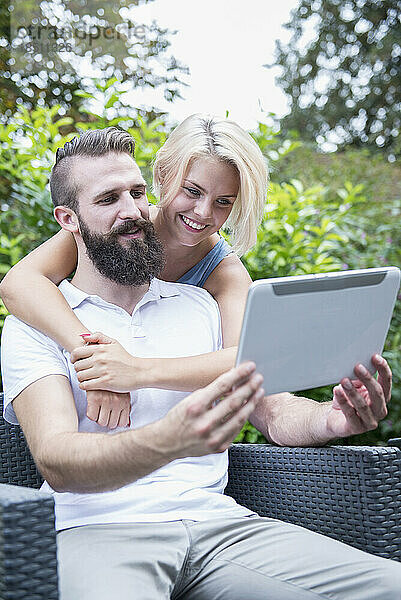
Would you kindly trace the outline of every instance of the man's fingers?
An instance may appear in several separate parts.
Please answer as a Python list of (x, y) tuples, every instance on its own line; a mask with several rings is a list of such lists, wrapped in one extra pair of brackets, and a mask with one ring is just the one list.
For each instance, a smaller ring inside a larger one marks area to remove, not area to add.
[(253, 374), (246, 382), (232, 391), (208, 413), (208, 417), (213, 419), (213, 423), (218, 423), (228, 418), (233, 413), (237, 412), (257, 391), (263, 383), (263, 377), (259, 374)]
[(341, 387), (342, 391), (349, 400), (356, 411), (366, 430), (371, 430), (377, 427), (377, 419), (372, 409), (372, 403), (371, 399), (360, 394), (347, 377), (341, 381)]
[(246, 362), (232, 369), (218, 377), (217, 379), (201, 390), (199, 390), (199, 395), (202, 399), (201, 401), (203, 406), (208, 407), (212, 405), (216, 401), (221, 399), (221, 397), (231, 392), (233, 387), (238, 385), (249, 377), (256, 370), (256, 365), (252, 362)]
[(361, 421), (353, 406), (349, 402), (345, 393), (341, 386), (336, 386), (334, 389), (334, 393), (337, 404), (340, 409), (347, 420), (348, 424), (354, 433), (354, 434), (358, 433), (363, 430)]
[(372, 358), (372, 362), (377, 369), (378, 373), (378, 382), (382, 387), (386, 403), (388, 403), (391, 397), (392, 381), (392, 373), (390, 368), (386, 360), (381, 356), (376, 354)]
[(110, 406), (108, 403), (102, 402), (102, 404), (100, 408), (99, 416), (97, 420), (98, 424), (104, 427), (108, 427), (109, 425), (110, 413), (111, 413)]
[(103, 383), (101, 378), (97, 378), (95, 377), (94, 379), (82, 381), (79, 385), (80, 389), (81, 389), (87, 392), (98, 390), (100, 389), (105, 390)]
[(129, 425), (130, 415), (130, 406), (125, 409), (123, 409), (120, 413), (118, 424), (119, 427), (126, 427)]
[(117, 426), (119, 422), (121, 411), (118, 409), (112, 409), (110, 413), (108, 425), (109, 429), (115, 429)]
[(100, 407), (98, 402), (88, 401), (87, 406), (87, 417), (91, 420), (96, 422), (98, 420)]
[(227, 449), (234, 439), (239, 433), (246, 422), (254, 411), (259, 401), (263, 398), (265, 393), (263, 388), (259, 388), (252, 395), (237, 411), (232, 412), (226, 420), (219, 425), (211, 436), (209, 442), (211, 449), (217, 452), (221, 452)]
[(362, 365), (358, 365), (354, 370), (357, 375), (364, 385), (369, 394), (369, 405), (373, 414), (377, 421), (378, 421), (385, 417), (387, 413), (385, 392), (379, 381), (375, 379), (367, 369)]
[(384, 401), (384, 393), (382, 388), (378, 382), (373, 376), (362, 364), (358, 364), (354, 369), (355, 373), (359, 379), (365, 386), (369, 393), (371, 400), (377, 400), (380, 396)]

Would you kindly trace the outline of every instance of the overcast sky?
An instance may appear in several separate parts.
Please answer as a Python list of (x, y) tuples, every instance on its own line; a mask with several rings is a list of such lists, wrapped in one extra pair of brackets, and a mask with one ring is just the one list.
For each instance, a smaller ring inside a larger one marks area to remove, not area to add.
[(275, 83), (275, 77), (279, 72), (278, 68), (266, 69), (262, 65), (273, 61), (275, 39), (288, 40), (289, 34), (282, 26), (289, 18), (291, 9), (297, 6), (299, 0), (197, 0), (156, 0), (148, 4), (134, 8), (136, 22), (148, 23), (154, 18), (160, 26), (178, 31), (171, 39), (171, 50), (175, 57), (187, 65), (190, 70), (190, 76), (185, 78), (190, 87), (183, 88), (184, 99), (168, 103), (164, 101), (161, 93), (147, 90), (134, 92), (135, 104), (151, 104), (168, 111), (173, 119), (178, 121), (195, 112), (208, 112), (224, 116), (228, 109), (231, 118), (247, 129), (253, 128), (258, 120), (265, 120), (262, 111), (275, 113), (281, 116), (287, 112), (287, 103), (284, 95)]

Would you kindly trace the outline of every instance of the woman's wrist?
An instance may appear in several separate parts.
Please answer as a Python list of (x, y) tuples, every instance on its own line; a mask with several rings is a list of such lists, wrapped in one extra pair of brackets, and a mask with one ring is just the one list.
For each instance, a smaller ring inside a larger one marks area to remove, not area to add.
[(90, 335), (90, 331), (83, 327), (78, 332), (74, 332), (69, 335), (64, 346), (65, 350), (70, 353), (76, 348), (86, 345), (85, 335)]
[(157, 375), (159, 371), (157, 367), (158, 359), (138, 357), (132, 356), (130, 367), (128, 371), (130, 375), (129, 379), (130, 389), (137, 389), (157, 387), (158, 379)]

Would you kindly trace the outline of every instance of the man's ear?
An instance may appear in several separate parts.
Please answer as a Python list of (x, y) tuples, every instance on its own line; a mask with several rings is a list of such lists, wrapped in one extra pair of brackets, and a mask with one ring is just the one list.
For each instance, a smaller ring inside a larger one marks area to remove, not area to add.
[(71, 209), (65, 206), (58, 206), (54, 208), (54, 216), (57, 221), (62, 228), (73, 233), (79, 233), (79, 225), (77, 216), (75, 212)]

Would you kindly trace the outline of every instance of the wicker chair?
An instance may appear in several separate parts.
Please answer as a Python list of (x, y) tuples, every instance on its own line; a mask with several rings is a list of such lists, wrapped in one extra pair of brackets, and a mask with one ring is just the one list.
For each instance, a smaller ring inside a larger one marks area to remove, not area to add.
[[(360, 447), (284, 448), (267, 445), (235, 444), (230, 449), (229, 484), (225, 492), (260, 514), (299, 524), (379, 556), (401, 560), (400, 532), (401, 498), (401, 449), (394, 447)], [(33, 461), (20, 428), (10, 425), (0, 418), (0, 528), (0, 598), (6, 600), (56, 600), (58, 596), (56, 550), (53, 498), (37, 490), (42, 481)], [(0, 407), (2, 411), (2, 397), (0, 393)]]

